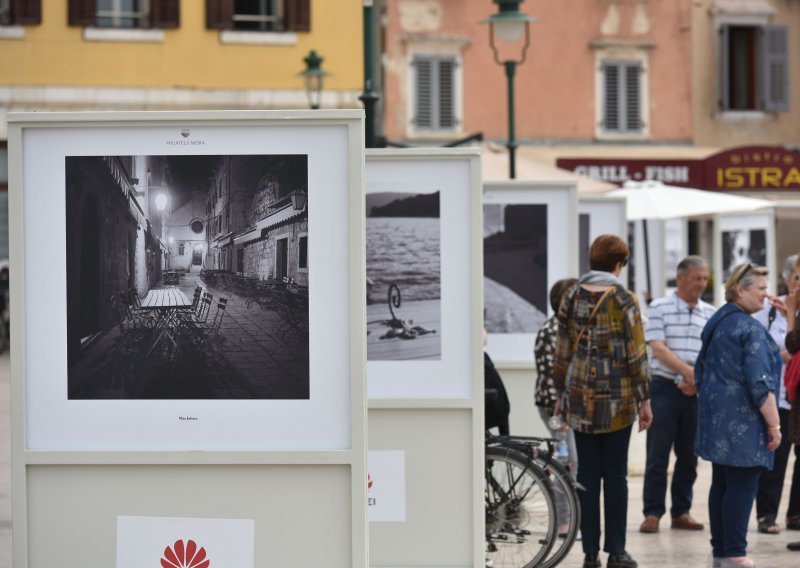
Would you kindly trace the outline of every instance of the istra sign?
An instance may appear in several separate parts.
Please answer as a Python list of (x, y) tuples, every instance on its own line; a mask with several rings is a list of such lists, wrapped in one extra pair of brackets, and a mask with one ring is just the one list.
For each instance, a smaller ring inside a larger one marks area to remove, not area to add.
[(602, 181), (621, 184), (627, 181), (659, 181), (671, 185), (721, 191), (800, 191), (800, 152), (792, 151), (777, 147), (742, 147), (724, 151), (701, 160), (689, 159), (684, 160), (634, 159), (557, 159), (556, 166)]

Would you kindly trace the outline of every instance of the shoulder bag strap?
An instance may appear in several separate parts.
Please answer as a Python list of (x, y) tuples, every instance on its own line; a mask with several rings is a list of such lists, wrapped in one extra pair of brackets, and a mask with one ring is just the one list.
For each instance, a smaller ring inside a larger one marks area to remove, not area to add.
[(615, 289), (612, 287), (605, 291), (603, 295), (599, 298), (592, 311), (588, 319), (577, 335), (572, 349), (572, 354), (574, 355), (578, 348), (579, 342), (589, 325), (591, 323), (598, 311), (605, 298)]

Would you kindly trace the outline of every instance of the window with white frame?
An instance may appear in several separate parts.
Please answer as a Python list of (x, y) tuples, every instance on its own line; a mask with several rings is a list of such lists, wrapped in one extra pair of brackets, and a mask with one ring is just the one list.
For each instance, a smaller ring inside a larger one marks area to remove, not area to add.
[(644, 126), (642, 101), (643, 97), (643, 69), (641, 61), (617, 60), (606, 60), (601, 63), (601, 86), (602, 108), (601, 131), (606, 134), (641, 134)]
[(412, 122), (416, 131), (452, 131), (457, 129), (458, 123), (456, 115), (456, 80), (457, 62), (455, 57), (449, 56), (439, 56), (417, 55), (412, 59), (412, 66), (414, 81), (413, 98), (414, 104)]
[(159, 29), (178, 28), (180, 21), (180, 0), (68, 0), (68, 19), (69, 25), (89, 28), (132, 29)]
[(719, 29), (719, 108), (723, 111), (768, 111), (773, 112), (789, 110), (789, 82), (789, 35), (787, 26), (720, 24)]
[(10, 0), (0, 0), (0, 25), (10, 25), (12, 21), (11, 19)]
[(282, 0), (234, 0), (233, 29), (242, 30), (267, 31), (281, 31), (283, 28), (283, 19)]
[(286, 32), (293, 31), (306, 32), (310, 31), (311, 21), (311, 0), (206, 0), (206, 28), (224, 30), (266, 32)]
[(144, 28), (149, 27), (149, 0), (96, 0), (96, 23), (97, 27), (129, 28)]
[(0, 26), (22, 26), (37, 25), (41, 23), (41, 0), (0, 0)]

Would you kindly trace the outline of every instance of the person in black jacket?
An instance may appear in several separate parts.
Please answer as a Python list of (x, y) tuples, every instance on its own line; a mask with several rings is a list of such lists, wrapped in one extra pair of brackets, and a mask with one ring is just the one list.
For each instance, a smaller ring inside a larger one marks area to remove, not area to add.
[[(509, 424), (510, 402), (505, 388), (502, 379), (488, 354), (484, 351), (484, 361), (485, 367), (484, 371), (485, 387), (485, 429), (488, 430), (497, 426), (500, 435), (509, 435)], [(484, 346), (487, 342), (488, 336), (484, 328)]]

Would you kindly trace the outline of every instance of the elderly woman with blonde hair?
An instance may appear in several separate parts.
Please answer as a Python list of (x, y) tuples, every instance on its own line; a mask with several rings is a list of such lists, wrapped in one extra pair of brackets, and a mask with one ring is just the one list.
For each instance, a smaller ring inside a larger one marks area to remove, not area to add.
[(702, 348), (695, 365), (695, 376), (698, 393), (698, 423), (695, 453), (712, 464), (712, 482), (709, 493), (709, 512), (713, 565), (722, 568), (751, 568), (755, 565), (747, 555), (747, 527), (761, 472), (773, 467), (774, 453), (782, 438), (776, 398), (782, 362), (779, 348), (761, 324), (751, 315), (761, 310), (767, 297), (767, 269), (748, 263), (736, 267), (726, 283), (725, 292), (726, 303), (707, 322), (702, 333)]

